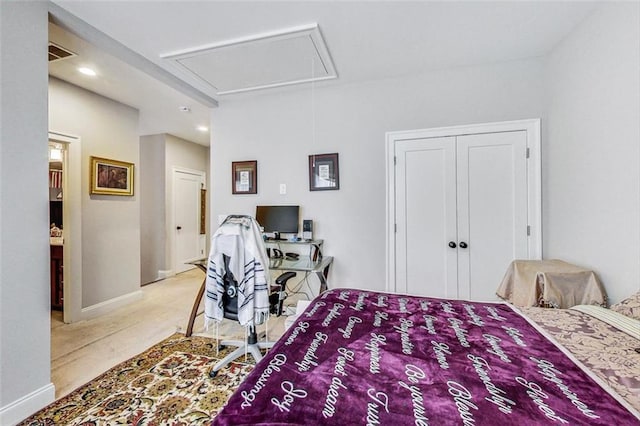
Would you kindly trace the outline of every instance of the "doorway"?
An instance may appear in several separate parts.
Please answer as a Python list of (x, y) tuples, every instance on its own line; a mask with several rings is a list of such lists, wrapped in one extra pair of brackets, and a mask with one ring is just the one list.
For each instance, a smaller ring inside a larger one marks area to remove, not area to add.
[(173, 172), (173, 219), (172, 234), (174, 238), (174, 267), (175, 273), (182, 273), (195, 267), (187, 263), (204, 257), (205, 249), (205, 238), (204, 229), (201, 229), (201, 222), (200, 218), (202, 198), (201, 191), (204, 187), (206, 176), (204, 172), (174, 167)]
[(62, 227), (62, 239), (55, 242), (61, 243), (62, 251), (61, 255), (62, 269), (60, 280), (62, 281), (61, 302), (64, 322), (69, 323), (81, 320), (82, 268), (81, 189), (81, 155), (80, 138), (72, 135), (51, 131), (49, 131), (49, 146), (56, 148), (61, 147), (61, 153), (61, 189), (54, 189), (56, 200), (59, 192), (61, 196), (60, 204), (61, 216), (60, 223)]
[(66, 154), (66, 143), (55, 142), (50, 140), (48, 149), (49, 155), (49, 198), (50, 250), (50, 298), (52, 310), (63, 311), (64, 290), (63, 286), (64, 282), (64, 256), (63, 252), (64, 242), (64, 227), (63, 212), (64, 200), (63, 194), (64, 166)]

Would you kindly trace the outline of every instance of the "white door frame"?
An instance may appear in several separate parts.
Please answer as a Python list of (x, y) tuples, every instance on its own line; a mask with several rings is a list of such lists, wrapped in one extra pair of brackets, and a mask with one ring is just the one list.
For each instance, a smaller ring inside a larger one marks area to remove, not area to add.
[[(177, 272), (178, 261), (177, 256), (176, 222), (176, 194), (174, 186), (176, 172), (190, 174), (199, 176), (202, 189), (206, 189), (206, 172), (198, 170), (175, 166), (172, 167), (171, 182), (171, 189), (172, 193), (171, 200), (171, 209), (170, 207), (171, 216), (169, 220), (169, 230), (168, 234), (169, 238), (169, 242), (168, 246), (171, 247), (171, 264), (173, 268), (173, 275)], [(199, 244), (201, 249), (206, 252), (206, 234), (200, 234)]]
[(528, 247), (531, 259), (542, 259), (542, 227), (541, 206), (542, 202), (541, 187), (540, 122), (540, 118), (512, 121), (485, 123), (415, 130), (387, 132), (385, 149), (386, 155), (386, 220), (386, 291), (396, 292), (396, 273), (395, 226), (396, 222), (395, 211), (396, 194), (395, 161), (394, 154), (396, 141), (411, 139), (419, 139), (472, 134), (493, 133), (513, 131), (527, 131), (527, 147), (529, 158), (527, 165), (528, 205), (528, 213), (530, 232), (528, 243)]
[(48, 136), (49, 140), (54, 142), (65, 143), (67, 147), (66, 154), (63, 158), (63, 177), (62, 182), (63, 204), (63, 234), (64, 238), (63, 251), (63, 292), (64, 296), (63, 303), (63, 320), (66, 324), (82, 320), (82, 183), (81, 172), (82, 168), (81, 155), (81, 137), (54, 131), (49, 131)]

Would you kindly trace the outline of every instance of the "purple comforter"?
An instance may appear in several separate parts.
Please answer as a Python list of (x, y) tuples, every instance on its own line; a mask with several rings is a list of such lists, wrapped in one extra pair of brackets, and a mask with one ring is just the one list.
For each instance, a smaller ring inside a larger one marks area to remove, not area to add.
[(217, 425), (265, 424), (338, 425), (446, 425), (451, 424), (474, 425), (540, 424), (621, 425), (640, 424), (638, 418), (601, 387), (522, 317), (507, 305), (427, 298), (345, 289), (328, 291), (316, 299), (245, 380), (213, 422)]

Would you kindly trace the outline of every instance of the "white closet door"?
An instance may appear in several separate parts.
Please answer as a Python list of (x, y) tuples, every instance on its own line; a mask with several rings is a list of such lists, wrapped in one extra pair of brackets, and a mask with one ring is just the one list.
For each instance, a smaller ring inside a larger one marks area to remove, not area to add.
[[(525, 131), (458, 136), (457, 141), (457, 159), (458, 181), (457, 203), (458, 211), (458, 282), (460, 298), (475, 300), (497, 300), (495, 292), (510, 262), (515, 259), (529, 257), (527, 230), (527, 168), (526, 149), (527, 135)], [(467, 249), (460, 246), (467, 245)]]
[(456, 240), (456, 208), (455, 137), (434, 138), (397, 141), (395, 145), (396, 168), (396, 197), (395, 204), (396, 230), (396, 291), (435, 297), (457, 297), (457, 259), (456, 250), (448, 247), (448, 242)]

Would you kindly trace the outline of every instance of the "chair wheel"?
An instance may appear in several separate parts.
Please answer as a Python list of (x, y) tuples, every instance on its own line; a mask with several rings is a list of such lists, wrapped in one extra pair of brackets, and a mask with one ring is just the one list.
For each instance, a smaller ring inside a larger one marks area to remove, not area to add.
[(217, 376), (218, 372), (218, 371), (212, 369), (209, 373), (210, 378), (215, 378)]
[(217, 349), (218, 351), (223, 350), (226, 348), (226, 345), (224, 345), (220, 344)]

